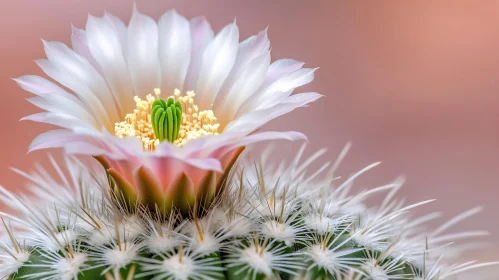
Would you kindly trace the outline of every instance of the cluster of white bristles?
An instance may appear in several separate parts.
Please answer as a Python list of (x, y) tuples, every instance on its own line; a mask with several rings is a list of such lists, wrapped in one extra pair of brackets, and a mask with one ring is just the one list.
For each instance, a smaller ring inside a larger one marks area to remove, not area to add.
[[(351, 185), (357, 177), (378, 164), (372, 164), (346, 179), (338, 179), (334, 173), (346, 153), (348, 146), (335, 162), (309, 174), (307, 170), (311, 163), (325, 152), (320, 151), (302, 162), (303, 147), (292, 162), (274, 167), (266, 163), (265, 157), (258, 162), (243, 156), (234, 169), (229, 183), (230, 189), (205, 216), (184, 221), (174, 213), (161, 221), (139, 210), (134, 214), (123, 214), (108, 195), (108, 179), (99, 166), (73, 158), (65, 158), (65, 171), (53, 161), (55, 170), (61, 177), (54, 179), (41, 167), (35, 172), (29, 174), (17, 171), (32, 181), (30, 197), (18, 196), (0, 187), (0, 200), (16, 214), (0, 213), (4, 222), (3, 236), (0, 242), (0, 279), (15, 279), (16, 274), (25, 279), (180, 279), (332, 279), (339, 280), (370, 279), (374, 280), (395, 279), (440, 280), (464, 271), (489, 265), (471, 262), (460, 265), (447, 265), (469, 245), (459, 243), (465, 239), (486, 234), (482, 232), (448, 232), (456, 223), (476, 213), (479, 209), (472, 209), (430, 231), (425, 231), (425, 224), (437, 218), (439, 214), (431, 214), (418, 218), (411, 218), (407, 212), (431, 201), (404, 206), (402, 201), (394, 199), (404, 180), (398, 179), (392, 183), (354, 194)], [(367, 207), (365, 201), (374, 194), (384, 194), (386, 198), (376, 207)], [(329, 170), (326, 176), (319, 176)]]

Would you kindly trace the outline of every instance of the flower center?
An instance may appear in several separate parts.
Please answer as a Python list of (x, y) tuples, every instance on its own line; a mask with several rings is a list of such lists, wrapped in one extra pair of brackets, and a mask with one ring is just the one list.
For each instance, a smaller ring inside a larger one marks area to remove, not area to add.
[(145, 151), (154, 151), (161, 141), (170, 141), (181, 148), (188, 141), (206, 135), (217, 135), (219, 126), (217, 119), (212, 110), (207, 110), (199, 111), (198, 107), (194, 102), (195, 93), (189, 90), (184, 96), (177, 88), (174, 92), (174, 95), (169, 97), (166, 101), (160, 98), (161, 94), (160, 89), (154, 89), (155, 95), (147, 94), (145, 101), (135, 95), (136, 108), (133, 112), (126, 115), (124, 121), (115, 123), (115, 135), (121, 138), (130, 137), (136, 137), (141, 140)]

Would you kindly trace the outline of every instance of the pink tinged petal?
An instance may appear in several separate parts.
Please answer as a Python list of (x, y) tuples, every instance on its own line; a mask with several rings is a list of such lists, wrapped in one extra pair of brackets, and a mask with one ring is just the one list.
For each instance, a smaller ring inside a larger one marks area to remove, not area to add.
[(206, 158), (200, 159), (188, 158), (190, 159), (185, 159), (185, 163), (193, 167), (204, 170), (211, 170), (215, 171), (220, 172), (223, 170), (221, 164), (219, 160), (214, 158)]
[(221, 161), (222, 167), (224, 170), (227, 168), (227, 164), (230, 160), (232, 157), (229, 155), (232, 154), (239, 148), (244, 148), (244, 146), (238, 144), (240, 140), (246, 136), (247, 135), (240, 135), (240, 134), (236, 137), (232, 137), (231, 140), (224, 143), (220, 142), (212, 146), (210, 146), (209, 150), (205, 152), (209, 152), (208, 156), (211, 157), (219, 159)]
[(218, 158), (218, 156), (211, 156), (213, 152), (221, 147), (229, 145), (246, 135), (239, 133), (223, 133), (218, 135), (209, 135), (191, 140), (186, 143), (187, 144), (181, 148), (186, 152), (186, 157), (191, 158), (207, 158), (211, 157)]
[(86, 109), (80, 100), (75, 96), (67, 92), (52, 82), (39, 76), (27, 75), (14, 79), (21, 88), (43, 98), (41, 103), (46, 105), (42, 107), (38, 106), (44, 110), (64, 113), (86, 121), (95, 126), (97, 123), (93, 116)]
[(254, 59), (249, 63), (244, 71), (234, 83), (223, 102), (222, 100), (217, 104), (223, 104), (220, 110), (217, 111), (217, 116), (222, 127), (233, 119), (240, 106), (257, 90), (267, 73), (270, 62), (270, 54), (266, 53)]
[(85, 122), (78, 118), (65, 114), (46, 112), (34, 114), (22, 118), (21, 121), (27, 121), (25, 120), (31, 121), (45, 123), (57, 126), (71, 130), (74, 127), (81, 126), (79, 127), (93, 128), (89, 123)]
[[(266, 90), (264, 94), (269, 93), (271, 94), (267, 97), (263, 96), (262, 104), (257, 107), (258, 109), (262, 108), (266, 108), (274, 105), (278, 103), (288, 96), (293, 92), (295, 88), (302, 86), (311, 82), (314, 78), (314, 73), (317, 68), (315, 69), (304, 68), (296, 71), (283, 78), (279, 80), (274, 84), (270, 85), (268, 90)], [(270, 93), (271, 91), (277, 89), (274, 94)]]
[(92, 56), (88, 47), (88, 42), (87, 38), (86, 33), (83, 29), (79, 29), (74, 26), (72, 26), (72, 33), (71, 37), (72, 47), (74, 51), (83, 57), (98, 71), (100, 71), (100, 67)]
[(267, 33), (267, 29), (261, 31), (257, 34), (247, 39), (239, 44), (238, 55), (234, 68), (238, 69), (244, 69), (247, 64), (254, 59), (268, 52), (270, 47), (270, 42)]
[(191, 46), (191, 55), (190, 62), (185, 80), (184, 89), (186, 91), (195, 90), (202, 61), (204, 51), (208, 45), (212, 40), (214, 36), (214, 33), (208, 21), (203, 17), (193, 18), (190, 22)]
[(39, 96), (43, 97), (51, 94), (58, 95), (64, 98), (72, 101), (72, 102), (80, 104), (80, 100), (75, 96), (67, 92), (63, 89), (54, 83), (44, 78), (38, 76), (32, 75), (26, 75), (14, 79), (19, 86), (25, 90)]
[(237, 142), (236, 145), (241, 146), (247, 146), (255, 143), (264, 141), (283, 140), (293, 141), (302, 140), (307, 140), (307, 136), (302, 133), (294, 131), (281, 132), (269, 131), (265, 131), (267, 132), (255, 133), (250, 135)]
[[(200, 156), (193, 151), (202, 150), (202, 147), (198, 145), (194, 148), (187, 149), (175, 147), (169, 148), (165, 148), (163, 143), (158, 146), (151, 158), (154, 162), (156, 162), (155, 158), (171, 158), (176, 160), (191, 167), (206, 170), (213, 170), (218, 172), (222, 170), (220, 163), (217, 159), (205, 157), (209, 154), (205, 154), (205, 156)], [(203, 140), (200, 138), (192, 141), (199, 140)], [(217, 137), (222, 137), (221, 135), (217, 135)], [(177, 166), (179, 164), (174, 164)]]
[(156, 23), (153, 19), (138, 12), (135, 8), (128, 28), (127, 38), (128, 42), (127, 57), (128, 67), (130, 75), (136, 95), (143, 96), (153, 92), (154, 88), (159, 88), (161, 82), (160, 71), (160, 66), (158, 60), (158, 27)]
[(118, 120), (119, 118), (116, 108), (115, 101), (105, 81), (97, 70), (83, 57), (75, 52), (64, 44), (59, 42), (51, 42), (43, 41), (46, 54), (53, 67), (59, 70), (57, 73), (61, 74), (53, 78), (75, 92), (82, 100), (96, 109), (97, 113), (105, 118), (102, 122), (105, 123), (110, 122), (110, 120)]
[(245, 147), (256, 143), (265, 141), (282, 140), (294, 141), (299, 140), (307, 140), (307, 137), (302, 133), (294, 131), (282, 132), (269, 131), (269, 132), (254, 133), (248, 136), (240, 137), (232, 142), (220, 147), (209, 155), (210, 157), (219, 158), (225, 171), (234, 163), (233, 161), (236, 159)]
[(157, 146), (154, 154), (158, 156), (162, 156), (178, 158), (184, 158), (186, 154), (185, 150), (167, 141), (163, 141)]
[(28, 149), (28, 153), (37, 150), (49, 148), (56, 148), (63, 147), (66, 143), (74, 141), (81, 141), (83, 137), (65, 129), (58, 130), (53, 130), (45, 132), (39, 135), (33, 140)]
[(234, 64), (237, 54), (238, 47), (239, 31), (235, 23), (228, 25), (220, 31), (207, 47), (203, 55), (202, 64), (198, 78), (196, 90), (196, 101), (201, 110), (210, 109), (218, 93)]
[[(182, 151), (185, 151), (185, 155), (189, 157), (204, 157), (208, 156), (210, 152), (206, 152), (205, 151), (210, 150), (210, 146), (216, 145), (215, 143), (223, 142), (223, 146), (225, 143), (231, 139), (230, 135), (226, 133), (216, 135), (207, 135), (203, 137), (193, 139), (189, 141), (182, 147)], [(201, 152), (205, 152), (205, 153), (199, 153)]]
[(167, 186), (175, 177), (176, 173), (175, 173), (178, 167), (178, 160), (174, 158), (168, 157), (152, 157), (150, 160), (150, 165), (152, 170), (156, 175), (162, 186)]
[(304, 64), (303, 62), (297, 61), (293, 59), (280, 59), (275, 61), (270, 65), (268, 73), (266, 78), (262, 86), (266, 86), (286, 75), (298, 70), (302, 68)]
[[(232, 69), (224, 83), (223, 87), (218, 94), (213, 108), (214, 112), (220, 112), (224, 110), (223, 102), (232, 88), (234, 88), (234, 83), (238, 81), (243, 73), (248, 69), (248, 65), (257, 58), (267, 54), (270, 57), (269, 49), (270, 45), (267, 35), (267, 28), (258, 34), (247, 39), (239, 44), (236, 60)], [(260, 86), (261, 80), (258, 84), (253, 86)]]
[[(102, 104), (94, 94), (85, 86), (80, 84), (74, 87), (79, 87), (78, 92), (74, 91), (84, 105), (85, 110), (89, 112), (93, 116), (95, 120), (99, 126), (111, 127), (111, 123), (107, 114)], [(55, 80), (59, 81), (62, 84), (69, 87), (64, 81), (74, 80), (70, 83), (77, 84), (79, 83), (77, 81), (72, 79), (70, 75), (62, 69), (57, 67), (47, 60), (43, 59), (40, 59), (35, 61), (41, 69), (49, 76)]]
[[(314, 73), (316, 69), (303, 68), (298, 70), (284, 76), (278, 80), (271, 84), (256, 95), (254, 100), (249, 101), (251, 110), (262, 109), (268, 108), (275, 105), (279, 103), (287, 97), (298, 87), (302, 86), (311, 82), (314, 78)], [(244, 112), (240, 110), (239, 114), (244, 114)]]
[(105, 20), (109, 23), (117, 37), (119, 42), (120, 42), (121, 48), (123, 55), (123, 57), (127, 57), (127, 28), (124, 22), (122, 21), (117, 17), (107, 12), (106, 12), (103, 18)]
[(224, 130), (224, 133), (229, 132), (250, 133), (257, 129), (266, 123), (275, 118), (290, 112), (295, 109), (317, 100), (323, 95), (317, 93), (311, 92), (309, 93), (302, 93), (291, 96), (286, 99), (281, 103), (269, 108), (253, 111), (245, 114), (229, 123)]
[(286, 98), (282, 103), (286, 105), (298, 106), (299, 107), (304, 107), (308, 104), (317, 100), (323, 96), (323, 95), (313, 92), (310, 92), (306, 93), (301, 93), (295, 94)]
[(98, 18), (90, 15), (87, 22), (86, 29), (90, 52), (100, 66), (107, 82), (117, 102), (120, 116), (124, 116), (127, 112), (132, 112), (135, 106), (133, 98), (134, 94), (129, 75), (127, 65), (125, 60), (121, 35), (121, 31), (114, 29), (120, 24), (113, 24), (114, 20), (110, 20), (110, 16), (106, 14), (106, 18)]
[(175, 11), (172, 10), (165, 13), (160, 19), (158, 23), (159, 29), (159, 57), (161, 65), (161, 72), (162, 82), (161, 89), (165, 97), (172, 95), (175, 89), (183, 90), (183, 87), (190, 61), (191, 55), (191, 34), (189, 21)]
[[(142, 148), (142, 144), (141, 140), (136, 137), (132, 137), (120, 138), (115, 136), (111, 134), (107, 131), (103, 130), (92, 136), (97, 138), (102, 149), (106, 150), (107, 154), (114, 159), (119, 160), (123, 159), (128, 160), (132, 159), (133, 160), (140, 158), (146, 154)], [(96, 131), (78, 131), (78, 133), (91, 133)]]
[[(290, 59), (281, 59), (272, 63), (270, 66), (266, 77), (260, 88), (249, 98), (248, 98), (244, 104), (237, 112), (236, 117), (255, 109), (262, 101), (261, 100), (266, 98), (269, 94), (272, 94), (272, 91), (281, 91), (284, 89), (280, 89), (276, 86), (287, 84), (282, 82), (288, 80), (290, 75), (294, 75), (295, 76), (300, 73), (303, 73), (301, 68), (305, 63)], [(283, 91), (287, 96), (293, 92), (287, 86), (288, 91)], [(307, 72), (312, 69), (308, 69)]]
[(79, 142), (69, 142), (64, 145), (64, 150), (65, 154), (72, 155), (70, 154), (77, 155), (91, 155), (89, 156), (101, 155), (105, 153), (105, 151), (104, 150), (99, 148), (97, 144), (87, 137), (87, 139), (84, 139)]
[(63, 114), (68, 115), (81, 120), (85, 122), (90, 126), (95, 126), (99, 125), (93, 116), (88, 112), (86, 110), (82, 104), (76, 104), (62, 97), (54, 95), (42, 97), (34, 97), (26, 99), (31, 103), (39, 108), (55, 114)]
[(194, 183), (198, 183), (207, 171), (211, 171), (220, 172), (222, 169), (221, 165), (218, 159), (210, 158), (177, 158), (166, 156), (158, 156), (154, 155), (149, 157), (145, 157), (142, 161), (138, 160), (144, 165), (151, 169), (157, 178), (161, 183), (162, 186), (167, 186), (179, 173), (183, 172), (189, 176)]

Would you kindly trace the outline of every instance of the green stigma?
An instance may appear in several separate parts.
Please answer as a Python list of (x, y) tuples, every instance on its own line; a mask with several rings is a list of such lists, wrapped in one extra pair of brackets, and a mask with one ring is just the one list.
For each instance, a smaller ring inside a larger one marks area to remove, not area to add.
[(178, 139), (180, 128), (182, 121), (182, 106), (179, 101), (175, 102), (173, 98), (169, 97), (167, 102), (163, 99), (158, 99), (153, 102), (152, 106), (151, 117), (151, 121), (156, 138), (161, 142), (166, 140), (169, 142), (173, 142)]

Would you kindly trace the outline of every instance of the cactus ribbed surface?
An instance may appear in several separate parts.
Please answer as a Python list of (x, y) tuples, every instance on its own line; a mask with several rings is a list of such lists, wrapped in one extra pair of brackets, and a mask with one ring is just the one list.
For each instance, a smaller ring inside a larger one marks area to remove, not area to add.
[[(474, 208), (432, 231), (421, 231), (423, 224), (437, 217), (434, 213), (416, 219), (409, 216), (410, 210), (432, 201), (406, 206), (394, 197), (404, 181), (400, 178), (389, 184), (354, 194), (351, 190), (354, 179), (378, 164), (373, 164), (344, 180), (337, 180), (334, 173), (337, 163), (320, 180), (317, 172), (306, 173), (306, 166), (323, 152), (318, 152), (300, 165), (299, 155), (290, 165), (265, 166), (243, 156), (226, 181), (226, 191), (218, 196), (215, 203), (199, 215), (195, 212), (188, 218), (174, 211), (167, 217), (152, 214), (150, 210), (138, 207), (132, 211), (120, 207), (120, 200), (112, 196), (113, 179), (97, 166), (87, 169), (83, 161), (67, 158), (69, 175), (56, 179), (47, 176), (44, 170), (30, 175), (22, 173), (36, 184), (35, 196), (29, 199), (17, 197), (2, 188), (2, 200), (15, 206), (22, 214), (10, 217), (10, 222), (4, 222), (12, 242), (4, 244), (1, 258), (4, 262), (0, 275), (9, 275), (9, 279), (173, 279), (177, 280), (204, 279), (335, 279), (423, 279), (432, 280), (443, 279), (460, 270), (460, 266), (449, 266), (443, 260), (459, 246), (447, 244), (452, 241), (481, 234), (480, 232), (446, 233), (451, 225), (477, 212)], [(367, 207), (364, 201), (372, 195), (385, 195), (384, 200), (375, 207)], [(465, 264), (465, 268), (473, 268), (474, 264)]]

